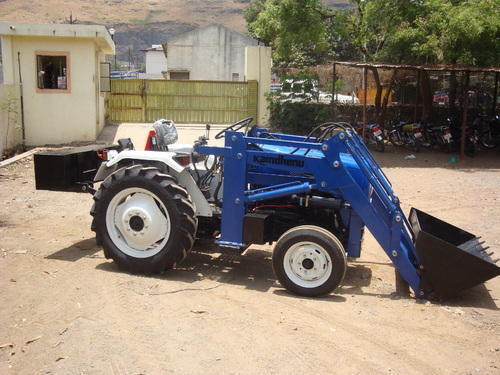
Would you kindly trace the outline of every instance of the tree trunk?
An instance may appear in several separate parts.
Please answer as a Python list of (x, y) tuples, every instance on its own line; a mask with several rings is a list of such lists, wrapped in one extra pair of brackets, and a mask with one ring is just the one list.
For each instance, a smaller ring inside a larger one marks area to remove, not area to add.
[(388, 102), (392, 89), (392, 88), (397, 77), (398, 70), (394, 69), (388, 86), (383, 98), (382, 105), (380, 120), (380, 124), (384, 125), (387, 109)]
[(377, 68), (371, 67), (367, 68), (373, 73), (373, 77), (376, 85), (376, 90), (375, 103), (374, 101), (375, 107), (375, 113), (377, 123), (379, 121), (380, 113), (381, 101), (382, 91), (382, 87), (380, 83), (380, 80)]
[(422, 100), (422, 121), (428, 121), (432, 113), (432, 94), (430, 84), (430, 79), (427, 71), (421, 71), (420, 78), (420, 92)]
[(455, 71), (451, 71), (450, 75), (449, 88), (449, 104), (450, 114), (454, 114), (456, 109), (455, 104), (457, 97), (458, 80), (457, 79), (456, 73)]

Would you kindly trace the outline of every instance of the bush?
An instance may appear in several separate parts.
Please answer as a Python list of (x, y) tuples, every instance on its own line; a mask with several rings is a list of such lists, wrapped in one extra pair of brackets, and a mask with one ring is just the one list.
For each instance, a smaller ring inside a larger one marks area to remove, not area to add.
[[(325, 122), (333, 121), (352, 122), (363, 122), (363, 106), (358, 104), (346, 104), (336, 103), (333, 109), (331, 104), (281, 101), (272, 96), (269, 103), (270, 109), (270, 126), (273, 131), (283, 133), (302, 135), (306, 135), (316, 126)], [(387, 107), (384, 124), (378, 124), (390, 129), (394, 123), (398, 123), (399, 121), (412, 122), (414, 117), (414, 106), (410, 105), (395, 105)], [(446, 124), (446, 118), (451, 115), (448, 108), (433, 107), (433, 115), (430, 122), (437, 125)], [(374, 105), (367, 105), (367, 122), (372, 123), (376, 122), (376, 113)], [(420, 121), (420, 110), (417, 113), (417, 121)], [(458, 119), (461, 114), (457, 114)]]
[(302, 135), (306, 135), (316, 126), (320, 124), (331, 120), (331, 106), (327, 104), (311, 103), (295, 103), (289, 102), (271, 101), (270, 106), (270, 125), (272, 130), (278, 132)]

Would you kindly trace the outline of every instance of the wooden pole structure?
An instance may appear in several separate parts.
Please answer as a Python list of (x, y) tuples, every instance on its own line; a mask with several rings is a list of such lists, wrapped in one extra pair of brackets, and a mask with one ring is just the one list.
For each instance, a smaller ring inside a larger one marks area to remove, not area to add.
[(468, 102), (468, 92), (470, 75), (470, 71), (465, 71), (465, 76), (463, 88), (462, 113), (461, 136), (460, 152), (461, 156), (465, 156), (465, 146), (466, 128), (467, 124)]
[(496, 113), (496, 107), (498, 92), (498, 88), (499, 72), (496, 72), (495, 75), (495, 82), (493, 99), (491, 115), (492, 118), (495, 117)]
[(413, 123), (416, 123), (417, 119), (418, 106), (419, 100), (420, 90), (420, 86), (421, 74), (420, 70), (417, 70), (416, 92), (416, 93), (414, 109), (413, 118)]
[(336, 64), (334, 61), (333, 66), (333, 72), (332, 77), (333, 81), (332, 86), (332, 96), (331, 109), (331, 113), (332, 121), (335, 121), (335, 103), (336, 79)]
[(367, 115), (367, 68), (365, 65), (363, 68), (363, 94), (364, 98), (363, 105), (363, 123), (362, 136), (363, 140), (366, 140), (365, 133), (366, 133)]

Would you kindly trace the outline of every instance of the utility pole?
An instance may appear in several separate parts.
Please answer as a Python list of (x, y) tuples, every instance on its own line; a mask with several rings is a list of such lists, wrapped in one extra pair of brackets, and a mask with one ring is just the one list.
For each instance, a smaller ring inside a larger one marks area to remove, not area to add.
[(78, 23), (78, 19), (76, 18), (73, 19), (72, 12), (70, 12), (70, 16), (69, 19), (66, 19), (65, 22), (70, 24), (74, 24)]
[(132, 70), (131, 69), (131, 49), (132, 48), (128, 47), (128, 71)]

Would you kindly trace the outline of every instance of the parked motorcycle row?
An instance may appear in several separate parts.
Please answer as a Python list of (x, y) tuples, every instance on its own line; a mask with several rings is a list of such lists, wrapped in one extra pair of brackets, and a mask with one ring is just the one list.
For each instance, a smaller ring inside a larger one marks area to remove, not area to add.
[[(438, 125), (424, 122), (408, 123), (400, 121), (396, 121), (387, 130), (377, 124), (367, 124), (365, 128), (365, 137), (367, 145), (372, 146), (379, 152), (384, 152), (386, 142), (390, 143), (394, 146), (400, 148), (405, 147), (410, 149), (414, 152), (418, 152), (423, 148), (434, 149), (438, 149), (445, 152), (457, 152), (460, 148), (462, 134), (461, 123), (456, 119), (451, 117), (447, 119), (445, 124)], [(476, 154), (481, 148), (490, 149), (496, 148), (500, 143), (500, 119), (498, 115), (492, 119), (486, 119), (482, 117), (475, 118), (466, 128), (465, 135), (465, 153), (471, 155)], [(355, 122), (353, 125), (360, 135), (363, 131), (363, 124)]]

